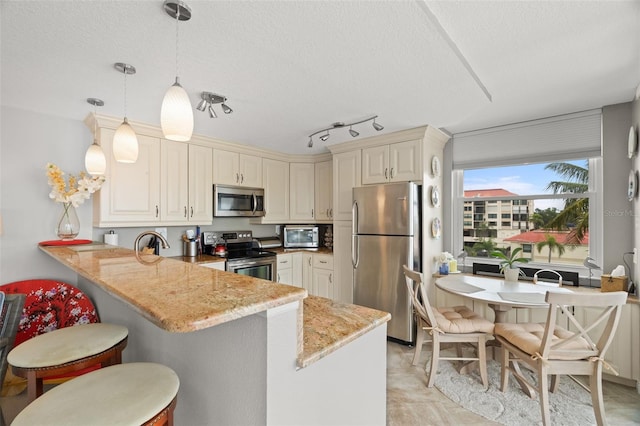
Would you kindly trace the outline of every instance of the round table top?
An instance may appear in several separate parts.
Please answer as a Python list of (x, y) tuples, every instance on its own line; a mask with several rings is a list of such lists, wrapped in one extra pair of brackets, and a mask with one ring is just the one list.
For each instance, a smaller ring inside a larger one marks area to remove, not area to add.
[(541, 284), (536, 284), (521, 282), (508, 282), (503, 279), (462, 274), (452, 274), (438, 277), (435, 282), (438, 289), (465, 297), (498, 305), (504, 305), (514, 307), (544, 307), (549, 305), (544, 300), (547, 291), (556, 292), (571, 293), (572, 291), (567, 288)]

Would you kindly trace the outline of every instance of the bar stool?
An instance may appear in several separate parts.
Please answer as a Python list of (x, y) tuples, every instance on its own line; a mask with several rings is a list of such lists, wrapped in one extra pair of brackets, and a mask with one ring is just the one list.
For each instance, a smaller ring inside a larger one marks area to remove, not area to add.
[(43, 393), (43, 379), (57, 378), (83, 374), (98, 368), (121, 363), (121, 354), (127, 343), (128, 330), (123, 326), (100, 323), (93, 304), (85, 294), (70, 284), (54, 280), (40, 279), (14, 282), (0, 286), (0, 290), (10, 294), (21, 293), (27, 295), (15, 341), (15, 348), (7, 355), (14, 375), (27, 379), (28, 400), (32, 401)]
[(173, 370), (163, 365), (154, 363), (127, 363), (100, 369), (76, 378), (55, 387), (31, 403), (17, 415), (12, 424), (16, 426), (49, 425), (83, 426), (97, 423), (107, 425), (173, 425), (173, 415), (177, 401), (177, 394), (179, 387), (179, 378)]
[(12, 368), (13, 375), (27, 379), (28, 402), (30, 402), (42, 395), (43, 391), (43, 379), (56, 376), (63, 376), (78, 372), (99, 364), (104, 367), (121, 363), (121, 351), (126, 347), (128, 338), (128, 331), (126, 327), (113, 324), (95, 323), (64, 328), (40, 335), (26, 341), (11, 350), (8, 355), (8, 361)]

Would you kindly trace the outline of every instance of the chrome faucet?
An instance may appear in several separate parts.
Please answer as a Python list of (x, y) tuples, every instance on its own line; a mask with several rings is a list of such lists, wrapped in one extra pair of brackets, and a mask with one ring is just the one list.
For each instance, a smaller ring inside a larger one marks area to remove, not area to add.
[(163, 249), (167, 249), (171, 247), (170, 246), (167, 240), (160, 233), (153, 231), (143, 231), (143, 232), (139, 234), (136, 238), (134, 242), (134, 249), (136, 254), (140, 253), (139, 252), (139, 242), (143, 237), (148, 235), (152, 235), (156, 237), (161, 241)]

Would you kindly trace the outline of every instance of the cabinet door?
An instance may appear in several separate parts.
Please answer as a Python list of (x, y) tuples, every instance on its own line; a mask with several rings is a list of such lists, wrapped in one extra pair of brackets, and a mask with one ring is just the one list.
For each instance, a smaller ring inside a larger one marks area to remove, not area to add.
[(315, 164), (315, 217), (317, 221), (331, 221), (333, 213), (333, 202), (332, 198), (333, 194), (333, 175), (332, 161), (323, 161)]
[(283, 221), (289, 219), (289, 164), (286, 162), (268, 159), (263, 159), (263, 179), (265, 194), (264, 206), (265, 208), (265, 215), (261, 221)]
[(160, 220), (166, 222), (188, 222), (189, 189), (189, 147), (187, 143), (177, 142), (162, 139), (161, 144), (161, 189)]
[(100, 140), (107, 157), (107, 178), (100, 191), (94, 197), (94, 225), (99, 226), (108, 226), (126, 223), (133, 225), (146, 222), (157, 222), (160, 218), (160, 139), (141, 135), (137, 136), (139, 147), (139, 155), (136, 163), (117, 163), (112, 152), (112, 142), (115, 131), (111, 129), (100, 129)]
[(329, 270), (321, 269), (314, 270), (312, 287), (314, 295), (327, 298), (334, 299), (333, 271)]
[(352, 203), (353, 201), (352, 188), (361, 186), (361, 151), (357, 150), (349, 152), (337, 154), (333, 156), (333, 194), (334, 220), (352, 220)]
[(419, 140), (396, 143), (389, 146), (389, 177), (390, 181), (411, 181), (422, 180), (421, 149), (421, 140)]
[(317, 295), (314, 290), (313, 285), (313, 258), (311, 254), (307, 253), (302, 253), (302, 287), (306, 289), (308, 293), (313, 295)]
[(213, 149), (213, 182), (217, 184), (239, 185), (240, 181), (239, 164), (239, 153), (217, 149)]
[(277, 274), (277, 282), (283, 284), (298, 286), (301, 286), (298, 284), (293, 282), (293, 278), (292, 269), (281, 269), (283, 270), (278, 269)]
[(389, 164), (389, 147), (386, 145), (363, 149), (362, 152), (362, 184), (372, 184), (388, 182), (390, 177)]
[(353, 270), (351, 252), (352, 221), (335, 221), (333, 227), (334, 238), (333, 253), (335, 277), (334, 278), (335, 286), (334, 295), (335, 299), (343, 303), (353, 303)]
[(240, 154), (239, 159), (239, 163), (240, 179), (239, 184), (244, 186), (253, 187), (262, 187), (262, 158), (257, 156), (248, 155), (244, 154)]
[(309, 221), (314, 219), (314, 205), (315, 199), (314, 195), (315, 177), (315, 169), (313, 163), (290, 163), (290, 220), (294, 220)]
[(213, 150), (212, 148), (195, 145), (189, 145), (189, 214), (188, 218), (190, 222), (204, 225), (212, 223), (213, 207), (212, 176)]
[(292, 265), (292, 281), (296, 286), (305, 288), (308, 292), (308, 288), (304, 287), (303, 276), (303, 257), (301, 252), (291, 253)]

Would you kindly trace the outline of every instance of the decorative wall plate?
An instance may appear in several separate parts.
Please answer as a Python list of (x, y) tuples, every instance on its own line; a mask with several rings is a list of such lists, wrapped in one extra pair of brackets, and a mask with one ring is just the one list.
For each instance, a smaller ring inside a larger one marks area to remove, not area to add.
[(630, 175), (629, 173), (628, 191), (627, 196), (628, 194), (628, 200), (631, 201), (635, 198), (638, 192), (638, 174), (635, 170), (631, 170)]
[(433, 238), (438, 239), (440, 238), (441, 234), (441, 223), (440, 219), (436, 217), (436, 218), (433, 219), (431, 228), (432, 236)]
[(430, 194), (431, 203), (433, 207), (439, 207), (440, 205), (440, 197), (439, 190), (437, 185), (435, 185), (431, 187)]
[(440, 176), (441, 172), (441, 166), (440, 161), (438, 157), (434, 155), (432, 158), (431, 165), (432, 176), (436, 177)]
[(637, 139), (636, 132), (634, 126), (631, 126), (629, 133), (628, 144), (628, 158), (632, 158), (636, 155), (637, 147)]

